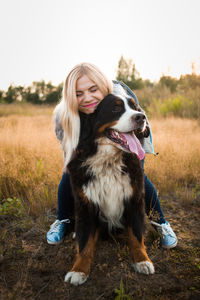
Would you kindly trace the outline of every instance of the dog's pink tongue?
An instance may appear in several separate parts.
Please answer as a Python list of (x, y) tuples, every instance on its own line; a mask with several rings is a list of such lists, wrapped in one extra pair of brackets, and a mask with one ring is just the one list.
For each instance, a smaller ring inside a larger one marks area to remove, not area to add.
[(145, 152), (142, 147), (140, 142), (137, 137), (133, 134), (134, 135), (128, 134), (123, 133), (123, 135), (126, 139), (129, 145), (129, 148), (131, 152), (136, 154), (140, 160), (144, 159), (145, 155)]

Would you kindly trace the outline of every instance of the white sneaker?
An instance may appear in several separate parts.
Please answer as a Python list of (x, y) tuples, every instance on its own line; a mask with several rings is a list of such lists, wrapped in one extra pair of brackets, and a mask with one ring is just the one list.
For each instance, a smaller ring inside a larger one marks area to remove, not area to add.
[(67, 231), (67, 224), (71, 223), (69, 219), (65, 219), (63, 220), (57, 220), (50, 226), (50, 230), (48, 231), (46, 236), (47, 238), (47, 242), (50, 244), (54, 245), (58, 244), (62, 242)]
[(153, 221), (150, 221), (152, 225), (156, 227), (156, 229), (160, 235), (161, 237), (161, 243), (162, 247), (168, 249), (176, 247), (177, 243), (178, 243), (178, 239), (177, 239), (176, 235), (172, 229), (169, 223), (168, 222), (160, 224)]

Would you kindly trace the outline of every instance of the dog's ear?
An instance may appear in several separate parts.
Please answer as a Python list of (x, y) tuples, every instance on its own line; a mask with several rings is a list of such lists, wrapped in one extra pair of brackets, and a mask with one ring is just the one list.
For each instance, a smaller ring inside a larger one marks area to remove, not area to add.
[[(81, 112), (79, 112), (81, 126), (80, 137), (79, 141), (81, 142), (82, 141), (87, 139), (94, 140), (96, 136), (100, 136), (104, 132), (106, 128), (115, 123), (117, 119), (121, 112), (116, 111), (113, 115), (111, 115), (111, 113), (115, 107), (118, 97), (115, 96), (111, 94), (108, 94), (99, 104), (94, 112), (88, 115)], [(122, 102), (121, 99), (120, 102)]]
[(80, 130), (79, 143), (81, 143), (88, 139), (89, 138), (93, 135), (93, 131), (94, 117), (95, 119), (94, 113), (88, 115), (80, 112), (79, 114), (80, 118)]
[[(94, 137), (100, 136), (104, 133), (106, 129), (115, 124), (120, 115), (123, 108), (119, 106), (122, 104), (122, 100), (118, 97), (112, 94), (108, 94), (99, 104), (97, 108), (93, 114), (95, 119), (93, 130), (93, 133)], [(120, 103), (121, 104), (118, 104), (119, 101)]]
[(80, 113), (80, 122), (81, 128), (80, 132), (79, 141), (76, 151), (76, 154), (80, 156), (78, 157), (81, 158), (83, 154), (83, 158), (87, 157), (88, 155), (92, 155), (92, 153), (95, 153), (97, 146), (95, 142), (94, 129), (94, 124), (95, 120), (94, 113), (89, 115), (83, 114)]

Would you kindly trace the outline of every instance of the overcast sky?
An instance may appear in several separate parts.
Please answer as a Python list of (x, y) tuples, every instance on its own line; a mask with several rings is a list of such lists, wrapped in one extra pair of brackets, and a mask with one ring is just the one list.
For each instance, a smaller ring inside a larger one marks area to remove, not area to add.
[(57, 84), (63, 81), (70, 70), (75, 64), (85, 61), (95, 63), (111, 80), (115, 77), (119, 59), (122, 54), (127, 59), (132, 59), (143, 79), (158, 80), (162, 74), (179, 77), (180, 74), (191, 73), (191, 63), (196, 62), (196, 70), (198, 74), (200, 70), (200, 0), (63, 0), (0, 0), (0, 36), (1, 40), (0, 51), (0, 89), (7, 89), (10, 83), (18, 85), (29, 85), (33, 81), (46, 80)]

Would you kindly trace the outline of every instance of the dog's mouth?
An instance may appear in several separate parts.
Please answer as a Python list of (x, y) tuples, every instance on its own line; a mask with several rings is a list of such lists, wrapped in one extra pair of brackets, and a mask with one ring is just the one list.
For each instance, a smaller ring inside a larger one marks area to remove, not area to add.
[(134, 131), (126, 133), (122, 133), (117, 131), (113, 129), (108, 129), (107, 131), (106, 129), (106, 134), (107, 138), (108, 138), (115, 143), (119, 144), (124, 151), (134, 153), (140, 158), (138, 159), (143, 159), (145, 155), (145, 153), (142, 147), (140, 142), (134, 133)]

